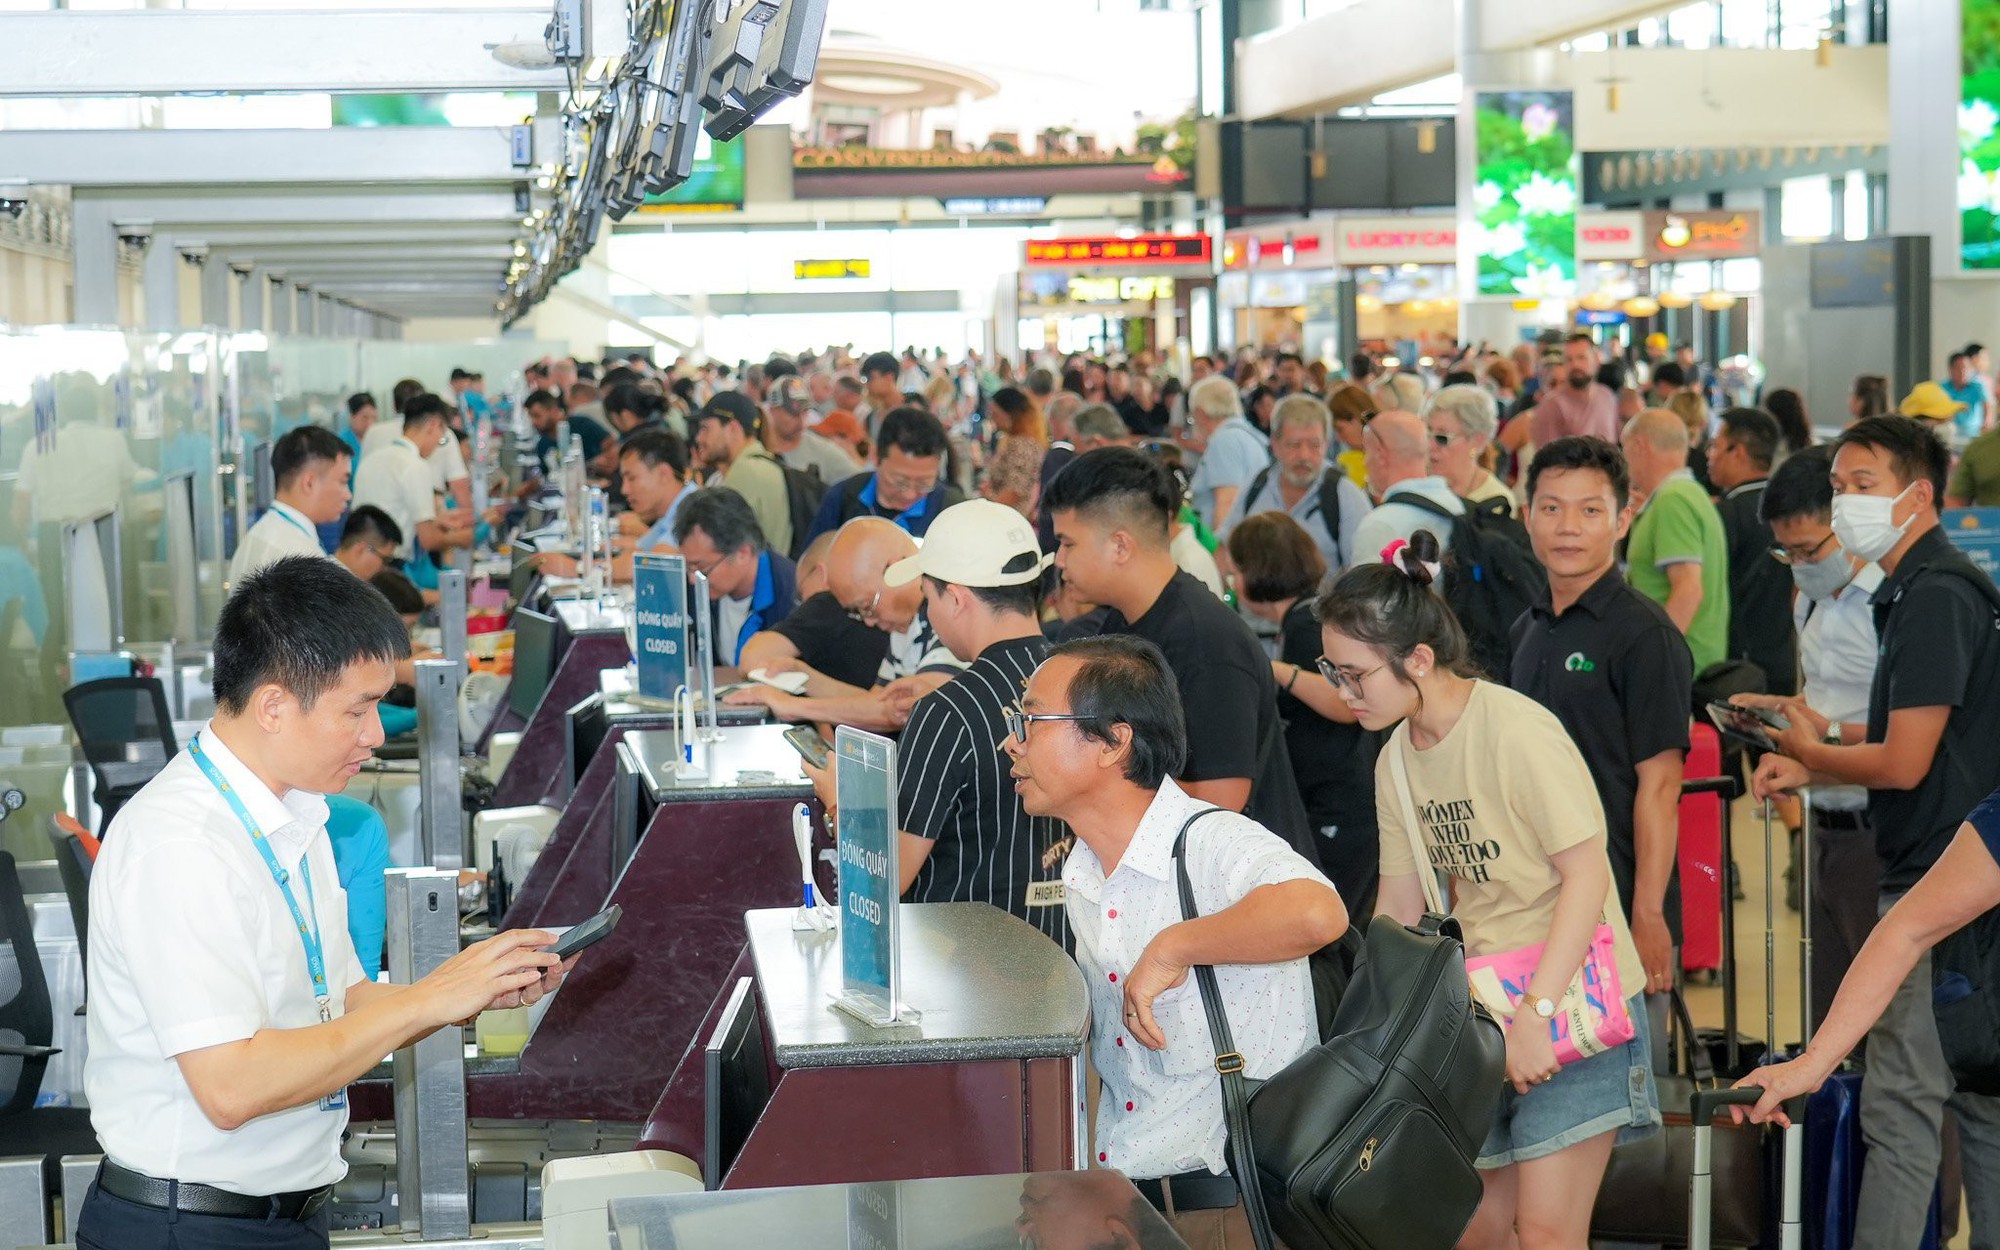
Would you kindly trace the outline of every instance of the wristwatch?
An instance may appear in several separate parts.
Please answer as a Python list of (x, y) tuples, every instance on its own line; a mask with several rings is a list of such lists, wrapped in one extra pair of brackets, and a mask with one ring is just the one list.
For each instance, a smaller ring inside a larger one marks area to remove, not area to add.
[(1532, 1009), (1538, 1017), (1544, 1020), (1552, 1020), (1557, 1011), (1557, 1005), (1555, 1001), (1546, 997), (1527, 997), (1523, 1002)]

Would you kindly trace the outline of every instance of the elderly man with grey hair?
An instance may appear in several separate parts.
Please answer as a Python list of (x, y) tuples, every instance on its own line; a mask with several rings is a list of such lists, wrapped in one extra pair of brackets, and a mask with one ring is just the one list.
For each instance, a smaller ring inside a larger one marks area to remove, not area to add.
[(1423, 412), (1431, 443), (1429, 462), (1433, 473), (1444, 478), (1456, 495), (1475, 503), (1495, 499), (1503, 501), (1511, 514), (1514, 502), (1512, 492), (1481, 463), (1496, 433), (1498, 421), (1497, 403), (1483, 387), (1463, 384), (1445, 387), (1432, 396)]
[(1332, 440), (1332, 415), (1326, 404), (1315, 396), (1297, 393), (1279, 401), (1272, 415), (1271, 442), (1275, 462), (1254, 476), (1231, 510), (1218, 536), (1224, 541), (1246, 517), (1266, 512), (1285, 512), (1301, 525), (1317, 546), (1331, 573), (1338, 573), (1353, 563), (1352, 537), (1371, 508), (1366, 494), (1326, 457)]
[(1192, 432), (1191, 442), (1201, 450), (1201, 459), (1191, 481), (1192, 502), (1203, 522), (1213, 531), (1226, 518), (1245, 487), (1271, 463), (1271, 451), (1265, 435), (1244, 415), (1241, 398), (1233, 382), (1218, 375), (1201, 380), (1187, 393)]
[[(1364, 455), (1370, 489), (1381, 502), (1356, 528), (1353, 545), (1357, 558), (1364, 562), (1378, 558), (1381, 551), (1396, 539), (1409, 539), (1418, 529), (1428, 529), (1438, 538), (1441, 548), (1449, 546), (1454, 517), (1464, 515), (1464, 505), (1444, 478), (1431, 472), (1429, 457), (1431, 442), (1425, 423), (1412, 413), (1392, 410), (1379, 413), (1363, 430)], [(1441, 509), (1450, 516), (1438, 516), (1436, 509)]]

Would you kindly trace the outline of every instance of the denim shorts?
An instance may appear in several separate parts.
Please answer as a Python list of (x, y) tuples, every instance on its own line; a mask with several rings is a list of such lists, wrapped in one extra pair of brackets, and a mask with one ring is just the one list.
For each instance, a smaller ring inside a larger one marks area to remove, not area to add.
[(1522, 1096), (1509, 1083), (1476, 1162), (1478, 1169), (1491, 1170), (1543, 1157), (1615, 1129), (1620, 1143), (1650, 1136), (1662, 1124), (1653, 1072), (1644, 994), (1629, 999), (1628, 1010), (1639, 1027), (1634, 1039), (1620, 1047), (1563, 1068), (1553, 1078)]

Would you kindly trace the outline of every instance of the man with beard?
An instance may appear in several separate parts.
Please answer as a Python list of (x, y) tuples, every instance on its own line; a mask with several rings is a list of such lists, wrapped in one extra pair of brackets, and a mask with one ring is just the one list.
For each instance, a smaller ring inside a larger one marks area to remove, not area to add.
[(1588, 334), (1570, 334), (1563, 347), (1563, 385), (1549, 388), (1535, 406), (1531, 426), (1533, 444), (1544, 447), (1558, 438), (1585, 435), (1597, 437), (1616, 445), (1621, 434), (1616, 394), (1596, 380), (1601, 361), (1596, 343)]

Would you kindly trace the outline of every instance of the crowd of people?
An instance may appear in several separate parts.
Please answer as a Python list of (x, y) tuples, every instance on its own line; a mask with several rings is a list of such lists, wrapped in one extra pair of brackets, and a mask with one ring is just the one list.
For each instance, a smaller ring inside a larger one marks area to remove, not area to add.
[[(522, 404), (526, 491), (555, 474), (573, 440), (620, 506), (612, 577), (629, 580), (634, 552), (676, 551), (711, 580), (720, 663), (805, 676), (799, 694), (751, 684), (728, 696), (790, 721), (869, 728), (899, 736), (900, 868), (907, 901), (989, 901), (1067, 946), (1092, 985), (1097, 1159), (1136, 1178), (1181, 1226), (1249, 1245), (1237, 1192), (1226, 1183), (1222, 1102), (1190, 966), (1214, 963), (1248, 1077), (1270, 1076), (1313, 1041), (1304, 957), (1373, 913), (1413, 923), (1426, 908), (1423, 873), (1443, 873), (1472, 957), (1540, 947), (1526, 992), (1506, 1004), (1508, 1095), (1478, 1157), (1487, 1195), (1465, 1245), (1582, 1248), (1613, 1143), (1657, 1131), (1667, 1005), (1682, 977), (1679, 801), (1691, 731), (1709, 700), (1731, 698), (1782, 718), (1753, 783), (1798, 833), (1800, 791), (1814, 796), (1813, 930), (1823, 1035), (1803, 1057), (1758, 1076), (1776, 1091), (1810, 1087), (1866, 1035), (1863, 1129), (1870, 1146), (1856, 1245), (1914, 1245), (1936, 1186), (1946, 1103), (1956, 1113), (1974, 1230), (2000, 1235), (2000, 1103), (1954, 1092), (1930, 1014), (1925, 942), (1972, 904), (1934, 879), (1954, 866), (1993, 888), (2000, 705), (1975, 699), (2000, 666), (1999, 590), (1946, 540), (1939, 511), (1982, 490), (1994, 452), (1991, 393), (1974, 350), (1890, 411), (1881, 378), (1860, 378), (1846, 428), (1823, 445), (1796, 391), (1716, 411), (1712, 375), (1658, 339), (1627, 363), (1575, 333), (1558, 342), (1433, 359), (1421, 373), (1362, 354), (1337, 372), (1288, 352), (1174, 363), (1151, 355), (965, 361), (839, 350), (748, 365), (658, 368), (645, 359), (535, 362)], [(232, 581), (291, 554), (333, 553), (411, 613), (423, 606), (425, 563), (508, 519), (471, 513), (462, 441), (496, 412), (470, 375), (442, 396), (399, 384), (388, 418), (363, 394), (346, 435), (294, 430), (273, 451), (278, 503), (244, 538)], [(1548, 1025), (1602, 932), (1633, 1040), (1568, 1065), (1557, 1062)], [(1182, 922), (1170, 856), (1176, 830), (1210, 807), (1232, 815), (1191, 827), (1186, 855), (1202, 919)], [(829, 813), (840, 802), (831, 775), (813, 774)], [(545, 572), (573, 575), (573, 559), (547, 554)], [(337, 547), (313, 535), (346, 517)]]

